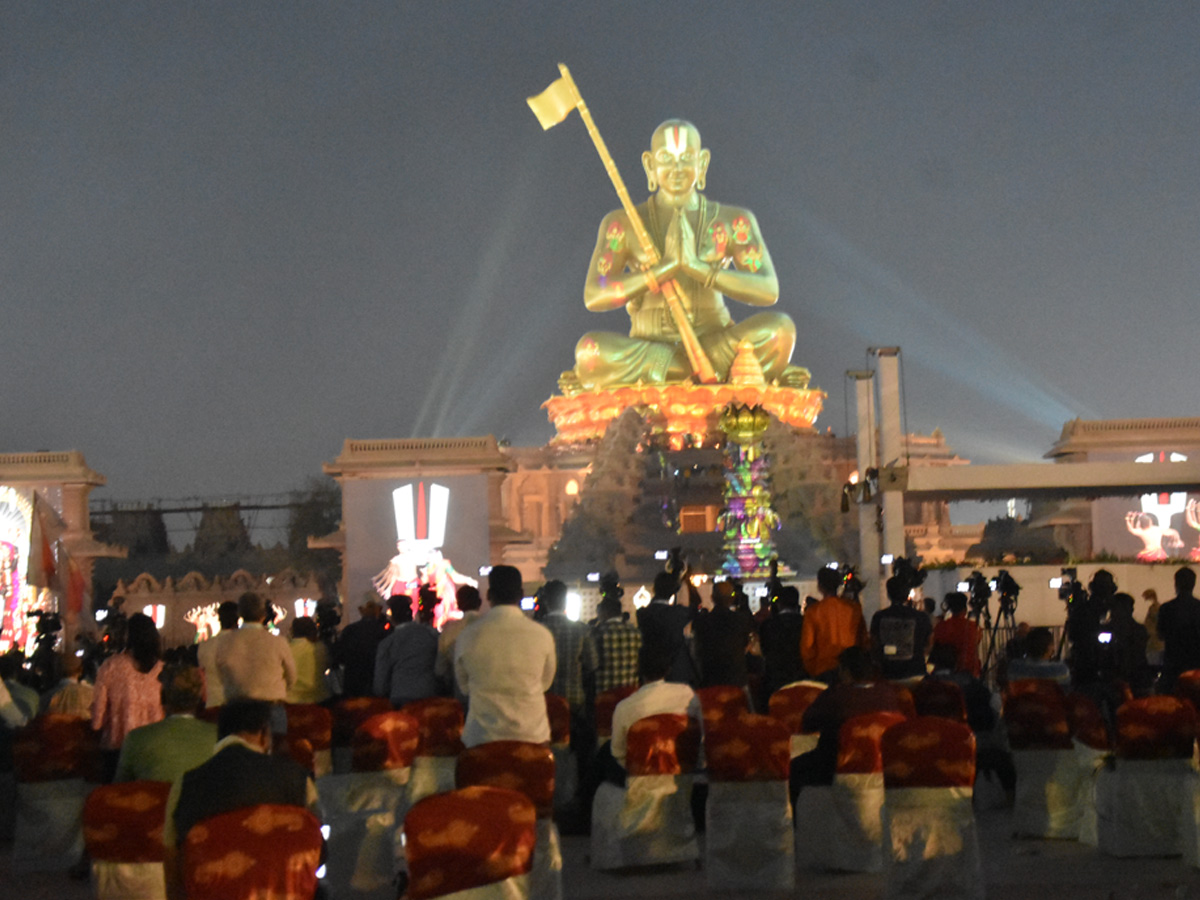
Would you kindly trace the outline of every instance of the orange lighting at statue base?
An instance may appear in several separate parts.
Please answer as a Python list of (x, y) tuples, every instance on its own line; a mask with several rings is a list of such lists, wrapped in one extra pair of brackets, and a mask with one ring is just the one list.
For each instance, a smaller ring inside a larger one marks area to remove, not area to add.
[(572, 444), (596, 441), (602, 438), (609, 424), (628, 408), (636, 408), (655, 432), (670, 435), (672, 445), (682, 445), (687, 434), (700, 443), (715, 432), (722, 412), (729, 404), (761, 407), (783, 423), (797, 429), (811, 429), (823, 405), (825, 391), (761, 384), (710, 384), (675, 383), (626, 385), (586, 391), (566, 396), (553, 396), (543, 404), (557, 432), (553, 444)]

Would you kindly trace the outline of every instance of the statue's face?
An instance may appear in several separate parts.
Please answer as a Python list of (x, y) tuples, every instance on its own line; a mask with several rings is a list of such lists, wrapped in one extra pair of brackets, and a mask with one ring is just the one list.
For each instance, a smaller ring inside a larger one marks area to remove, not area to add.
[(698, 131), (687, 123), (669, 122), (660, 126), (653, 135), (650, 152), (643, 155), (643, 162), (649, 177), (657, 183), (659, 192), (668, 199), (679, 201), (691, 195), (705, 174), (709, 161), (709, 152), (702, 148)]

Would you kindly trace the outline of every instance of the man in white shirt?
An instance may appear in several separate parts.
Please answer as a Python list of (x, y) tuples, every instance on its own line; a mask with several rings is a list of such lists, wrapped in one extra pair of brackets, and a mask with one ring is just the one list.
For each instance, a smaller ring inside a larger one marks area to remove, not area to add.
[(510, 566), (494, 566), (489, 576), (488, 600), (493, 608), (460, 634), (455, 647), (454, 669), (459, 688), (468, 696), (469, 706), (462, 739), (467, 747), (498, 740), (515, 740), (542, 743), (550, 741), (550, 730), (544, 695), (554, 680), (557, 664), (554, 639), (549, 630), (529, 618), (520, 607), (523, 588), (520, 571)]
[(237, 600), (243, 625), (218, 647), (216, 662), (227, 702), (238, 699), (252, 699), (282, 703), (286, 701), (288, 688), (296, 681), (296, 668), (290, 648), (283, 637), (271, 634), (265, 627), (266, 603), (262, 597), (252, 592), (246, 592)]
[[(665, 713), (684, 714), (702, 724), (701, 707), (697, 696), (690, 686), (665, 680), (671, 670), (674, 654), (673, 649), (654, 644), (644, 644), (638, 658), (643, 685), (636, 692), (617, 704), (613, 714), (610, 748), (612, 759), (620, 768), (619, 777), (609, 779), (623, 783), (627, 746), (627, 735), (630, 727), (641, 718)], [(606, 775), (614, 775), (611, 769)]]

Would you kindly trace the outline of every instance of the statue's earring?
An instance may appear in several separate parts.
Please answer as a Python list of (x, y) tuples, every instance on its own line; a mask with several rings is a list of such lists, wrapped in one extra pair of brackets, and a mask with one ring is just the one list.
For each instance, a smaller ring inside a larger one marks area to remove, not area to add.
[(647, 185), (648, 191), (653, 192), (657, 190), (658, 186), (657, 181), (654, 175), (650, 173), (647, 173)]
[(706, 171), (702, 171), (698, 176), (696, 185), (698, 190), (703, 191), (706, 186)]

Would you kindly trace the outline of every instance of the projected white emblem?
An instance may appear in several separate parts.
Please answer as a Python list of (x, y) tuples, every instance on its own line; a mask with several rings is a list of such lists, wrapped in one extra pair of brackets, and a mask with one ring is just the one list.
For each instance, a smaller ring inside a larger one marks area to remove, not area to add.
[(455, 591), (459, 585), (468, 584), (477, 587), (477, 581), (458, 572), (440, 550), (445, 542), (449, 506), (450, 490), (441, 484), (430, 484), (427, 493), (425, 482), (400, 486), (391, 493), (397, 533), (397, 553), (382, 572), (372, 580), (376, 589), (384, 598), (403, 593), (415, 598), (422, 584), (433, 588), (440, 600), (433, 624), (438, 628), (446, 619), (462, 617), (455, 601)]

